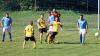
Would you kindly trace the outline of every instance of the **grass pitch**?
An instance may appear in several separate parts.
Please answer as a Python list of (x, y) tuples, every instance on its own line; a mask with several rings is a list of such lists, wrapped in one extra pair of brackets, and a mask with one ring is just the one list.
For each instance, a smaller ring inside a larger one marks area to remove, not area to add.
[[(94, 33), (98, 31), (97, 28), (97, 14), (84, 14), (84, 15), (88, 22), (89, 26), (88, 32), (86, 36), (86, 43), (82, 48), (81, 45), (79, 43), (79, 35), (76, 27), (76, 23), (80, 15), (80, 13), (76, 13), (71, 11), (60, 11), (61, 13), (61, 21), (63, 25), (63, 31), (59, 31), (58, 36), (57, 34), (56, 39), (58, 43), (56, 44), (50, 44), (50, 45), (45, 43), (44, 41), (43, 44), (40, 44), (39, 39), (39, 34), (36, 24), (36, 22), (41, 13), (44, 13), (45, 14), (45, 18), (47, 21), (47, 12), (43, 11), (36, 12), (32, 11), (15, 11), (17, 12), (12, 12), (10, 13), (12, 18), (13, 18), (13, 25), (12, 30), (13, 42), (9, 42), (9, 39), (7, 34), (5, 40), (5, 42), (4, 43), (0, 42), (0, 56), (100, 56), (100, 46), (99, 41), (100, 43), (100, 39), (99, 37), (97, 38), (94, 37)], [(37, 42), (37, 48), (35, 49), (32, 48), (32, 42), (28, 41), (25, 49), (22, 48), (22, 44), (24, 39), (24, 35), (23, 31), (29, 20), (33, 20), (35, 28), (35, 35)], [(0, 17), (1, 18), (2, 18), (4, 14), (3, 13), (5, 12), (1, 12)], [(2, 31), (2, 30), (0, 27), (0, 35)], [(44, 37), (43, 39), (45, 39), (45, 34)], [(1, 37), (0, 39), (1, 41)]]

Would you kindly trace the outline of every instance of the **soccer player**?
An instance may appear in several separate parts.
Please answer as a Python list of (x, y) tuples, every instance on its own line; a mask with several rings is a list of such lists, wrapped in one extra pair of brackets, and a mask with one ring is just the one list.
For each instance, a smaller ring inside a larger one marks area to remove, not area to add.
[(48, 21), (49, 23), (53, 21), (54, 21), (55, 17), (53, 14), (53, 11), (52, 11), (50, 12), (49, 13)]
[(2, 42), (6, 41), (5, 40), (5, 32), (8, 32), (10, 41), (12, 41), (11, 29), (12, 25), (12, 19), (9, 15), (9, 13), (4, 14), (6, 15), (1, 19), (1, 24), (3, 28), (2, 37)]
[(49, 26), (49, 24), (55, 20), (55, 18), (52, 11), (50, 13), (49, 11), (48, 23), (48, 28), (49, 28), (47, 32), (47, 36), (46, 37), (45, 42), (47, 42), (47, 37), (48, 39), (49, 32), (52, 26)]
[(53, 14), (56, 19), (57, 17), (57, 21), (60, 22), (60, 18), (61, 14), (55, 9), (53, 9)]
[(56, 19), (51, 23), (50, 22), (50, 26), (53, 26), (49, 28), (51, 29), (48, 30), (50, 30), (48, 38), (48, 44), (53, 43), (54, 43), (55, 37), (58, 33), (59, 26), (62, 30), (62, 25), (59, 21), (58, 23), (58, 18), (54, 18)]
[(77, 25), (80, 35), (80, 44), (84, 44), (85, 40), (85, 36), (87, 32), (88, 27), (88, 23), (87, 22), (84, 18), (83, 15), (80, 15), (80, 19), (78, 20)]
[(42, 43), (43, 34), (44, 32), (47, 33), (47, 29), (46, 22), (44, 18), (44, 15), (41, 15), (39, 19), (37, 21), (37, 25), (39, 29), (40, 35), (40, 42)]
[(34, 30), (33, 21), (29, 21), (29, 25), (27, 25), (24, 31), (25, 33), (25, 39), (23, 43), (23, 48), (25, 48), (26, 42), (26, 41), (30, 40), (33, 41), (33, 48), (36, 48), (36, 41), (34, 35)]

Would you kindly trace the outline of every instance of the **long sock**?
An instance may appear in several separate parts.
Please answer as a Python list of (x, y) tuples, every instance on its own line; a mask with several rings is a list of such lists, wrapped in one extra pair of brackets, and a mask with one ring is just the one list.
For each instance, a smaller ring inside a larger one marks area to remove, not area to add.
[(42, 41), (43, 33), (40, 33), (40, 43), (42, 43)]
[(82, 34), (80, 34), (80, 42), (82, 45)]
[(25, 40), (23, 43), (23, 50), (25, 48), (26, 42)]
[(36, 42), (33, 42), (33, 48), (36, 48)]
[(3, 32), (2, 35), (2, 41), (4, 41), (5, 37), (5, 32)]
[(12, 37), (10, 31), (9, 33), (9, 37), (10, 41), (12, 41)]
[(48, 36), (50, 34), (47, 34), (46, 37), (45, 42), (47, 42)]
[(82, 44), (84, 44), (85, 40), (85, 35), (82, 35)]

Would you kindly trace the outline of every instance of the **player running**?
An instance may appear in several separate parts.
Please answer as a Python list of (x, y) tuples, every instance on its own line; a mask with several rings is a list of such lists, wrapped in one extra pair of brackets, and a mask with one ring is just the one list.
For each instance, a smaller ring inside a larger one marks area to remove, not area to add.
[(6, 41), (5, 40), (5, 32), (8, 32), (10, 41), (12, 41), (11, 29), (12, 25), (12, 19), (9, 15), (9, 13), (6, 13), (6, 17), (5, 15), (1, 20), (1, 26), (3, 27), (2, 38), (2, 42)]
[(46, 21), (44, 19), (44, 15), (41, 15), (39, 19), (37, 21), (37, 25), (39, 29), (40, 35), (40, 41), (42, 44), (43, 33), (45, 32), (46, 34), (47, 30)]
[(55, 37), (58, 33), (59, 26), (62, 30), (62, 24), (56, 20), (58, 20), (56, 17), (54, 21), (50, 23), (50, 26), (53, 26), (49, 28), (50, 32), (49, 33), (48, 40), (48, 44), (53, 43), (54, 43)]
[(55, 20), (55, 18), (52, 11), (50, 13), (49, 11), (48, 23), (48, 27), (47, 35), (45, 41), (46, 43), (47, 41), (47, 40), (49, 33), (51, 30), (49, 30), (53, 27), (51, 26), (49, 26), (49, 24)]
[(23, 48), (25, 48), (26, 42), (26, 41), (30, 40), (33, 41), (33, 48), (36, 48), (36, 41), (34, 35), (34, 30), (33, 21), (29, 21), (29, 25), (27, 25), (24, 31), (25, 33), (25, 39), (23, 43)]
[(83, 17), (83, 15), (80, 15), (80, 19), (78, 20), (77, 25), (80, 35), (80, 43), (83, 44), (84, 44), (85, 40), (85, 36), (87, 32), (88, 27), (88, 23), (87, 22)]

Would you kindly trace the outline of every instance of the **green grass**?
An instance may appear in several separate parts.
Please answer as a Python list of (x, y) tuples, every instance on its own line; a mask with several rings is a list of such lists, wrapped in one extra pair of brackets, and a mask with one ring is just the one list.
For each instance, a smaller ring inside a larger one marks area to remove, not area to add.
[[(58, 44), (51, 44), (49, 45), (44, 42), (42, 43), (44, 44), (40, 44), (39, 41), (39, 33), (36, 25), (36, 21), (39, 16), (41, 13), (45, 13), (45, 19), (47, 19), (47, 13), (42, 11), (37, 12), (31, 11), (17, 11), (15, 12), (10, 12), (13, 19), (13, 25), (12, 29), (13, 39), (13, 43), (9, 42), (8, 35), (6, 35), (6, 39), (5, 39), (6, 41), (4, 43), (0, 42), (0, 56), (100, 56), (99, 51), (100, 53), (100, 44), (98, 43), (100, 38), (99, 37), (97, 38), (94, 37), (94, 33), (98, 31), (97, 28), (97, 14), (84, 14), (84, 15), (87, 20), (89, 24), (89, 27), (88, 32), (86, 36), (86, 43), (82, 48), (81, 45), (79, 43), (79, 35), (76, 27), (76, 23), (80, 15), (80, 13), (75, 13), (71, 11), (60, 11), (61, 13), (61, 21), (63, 25), (63, 31), (59, 31), (58, 35), (56, 36), (56, 40), (60, 43)], [(23, 50), (22, 45), (24, 38), (24, 36), (23, 31), (29, 20), (33, 20), (34, 21), (35, 29), (35, 35), (37, 42), (37, 47), (36, 49), (32, 49), (32, 42), (26, 42), (28, 43), (26, 49), (24, 49)], [(3, 17), (3, 13), (5, 12), (1, 12), (0, 17), (1, 18)], [(1, 35), (2, 30), (0, 29), (1, 30), (0, 33)], [(0, 39), (1, 41), (1, 37)], [(45, 39), (45, 36), (44, 37)]]

